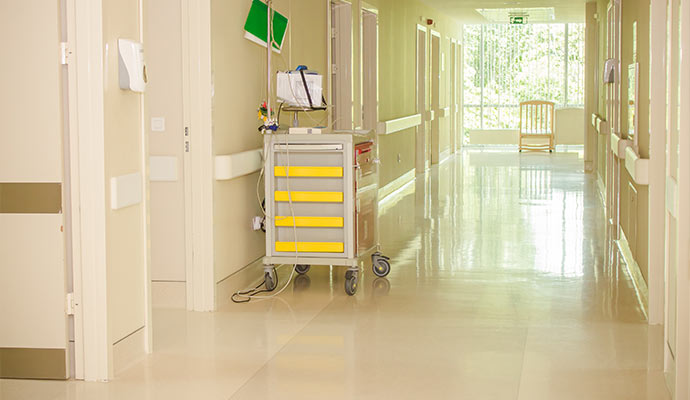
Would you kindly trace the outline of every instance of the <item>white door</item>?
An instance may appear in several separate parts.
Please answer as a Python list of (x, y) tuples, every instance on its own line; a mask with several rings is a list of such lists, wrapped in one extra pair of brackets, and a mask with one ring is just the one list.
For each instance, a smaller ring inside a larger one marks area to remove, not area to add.
[(185, 159), (189, 152), (189, 130), (185, 122), (183, 98), (183, 24), (181, 0), (145, 0), (144, 40), (146, 47), (147, 67), (149, 79), (145, 96), (145, 123), (149, 141), (150, 183), (150, 227), (152, 302), (154, 307), (184, 308), (188, 302), (186, 290), (187, 269), (191, 262), (191, 223), (187, 223), (185, 176)]
[(3, 52), (6, 56), (0, 66), (0, 95), (3, 99), (0, 111), (2, 143), (0, 147), (0, 321), (0, 377), (51, 379), (65, 379), (69, 376), (68, 347), (68, 321), (65, 308), (67, 285), (64, 216), (66, 188), (64, 184), (63, 145), (64, 101), (63, 76), (65, 72), (60, 64), (61, 18), (60, 3), (34, 0), (0, 2), (0, 34), (3, 38)]

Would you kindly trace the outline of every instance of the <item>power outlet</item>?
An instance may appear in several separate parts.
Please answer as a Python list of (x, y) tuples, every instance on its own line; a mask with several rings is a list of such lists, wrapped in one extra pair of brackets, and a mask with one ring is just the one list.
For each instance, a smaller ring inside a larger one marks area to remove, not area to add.
[(400, 153), (398, 153), (397, 158), (397, 162), (400, 163), (402, 162), (402, 157)]
[(256, 216), (252, 218), (252, 227), (253, 231), (258, 231), (262, 230), (262, 229), (264, 218), (259, 216)]

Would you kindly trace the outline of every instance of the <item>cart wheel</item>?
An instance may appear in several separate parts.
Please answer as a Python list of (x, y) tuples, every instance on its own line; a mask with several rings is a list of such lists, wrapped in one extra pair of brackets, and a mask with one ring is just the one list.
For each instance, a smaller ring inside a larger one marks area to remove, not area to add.
[(348, 270), (346, 273), (345, 278), (345, 290), (347, 294), (351, 296), (355, 294), (357, 289), (358, 283), (358, 279), (357, 274), (356, 274), (352, 271)]
[(390, 265), (389, 261), (383, 258), (376, 258), (373, 262), (372, 268), (375, 275), (379, 277), (384, 277), (388, 275), (390, 271)]
[(266, 270), (264, 275), (265, 279), (265, 284), (266, 290), (271, 291), (272, 291), (277, 287), (278, 281), (277, 274), (275, 268), (271, 268), (271, 269), (267, 271)]
[(301, 264), (297, 264), (295, 267), (295, 271), (299, 274), (302, 275), (307, 273), (310, 269), (310, 265)]

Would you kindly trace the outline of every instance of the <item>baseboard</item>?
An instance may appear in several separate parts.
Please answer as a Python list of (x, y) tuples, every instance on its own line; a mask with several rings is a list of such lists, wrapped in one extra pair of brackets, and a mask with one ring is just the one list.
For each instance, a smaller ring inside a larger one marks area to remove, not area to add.
[(145, 327), (142, 327), (114, 344), (112, 353), (113, 359), (113, 371), (115, 376), (117, 376), (123, 371), (141, 359), (146, 355), (145, 348)]
[(649, 292), (647, 284), (642, 274), (638, 264), (634, 258), (627, 239), (624, 233), (621, 230), (621, 237), (617, 242), (618, 247), (621, 255), (631, 277), (639, 303), (646, 318), (648, 317), (649, 297)]
[(263, 270), (262, 257), (234, 273), (216, 283), (216, 297), (215, 301), (217, 307), (228, 303), (233, 293), (255, 286), (263, 279)]
[(415, 179), (415, 171), (416, 170), (412, 169), (381, 188), (379, 188), (378, 197), (380, 203), (387, 197), (404, 186), (411, 181)]
[(152, 297), (152, 306), (155, 308), (163, 308), (186, 309), (186, 282), (170, 281), (152, 281), (151, 285)]

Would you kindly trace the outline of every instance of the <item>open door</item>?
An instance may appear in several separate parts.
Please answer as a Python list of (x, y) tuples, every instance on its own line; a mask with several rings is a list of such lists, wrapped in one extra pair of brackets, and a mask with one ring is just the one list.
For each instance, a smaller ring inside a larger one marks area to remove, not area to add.
[(64, 71), (59, 56), (62, 28), (60, 2), (28, 1), (3, 1), (0, 6), (0, 32), (6, 39), (4, 49), (16, 62), (3, 62), (0, 67), (3, 78), (2, 94), (8, 107), (0, 108), (3, 143), (0, 150), (0, 266), (0, 378), (65, 379), (69, 377), (67, 294), (68, 286), (66, 262), (65, 219), (63, 212), (66, 208), (63, 142), (65, 114), (63, 82)]

